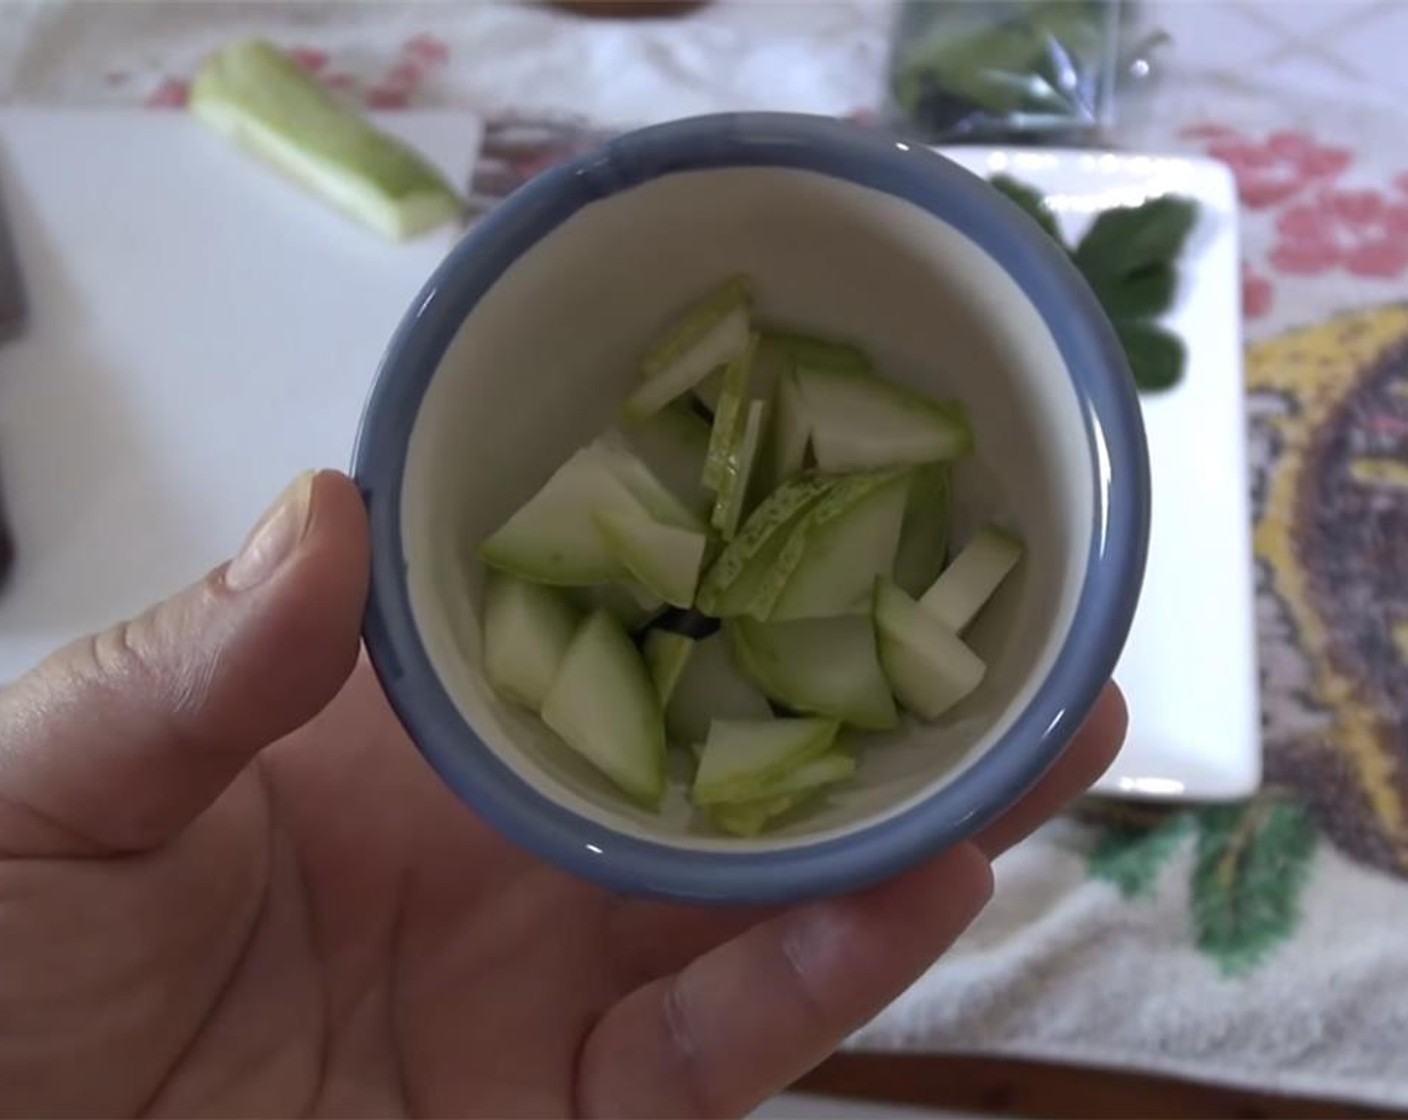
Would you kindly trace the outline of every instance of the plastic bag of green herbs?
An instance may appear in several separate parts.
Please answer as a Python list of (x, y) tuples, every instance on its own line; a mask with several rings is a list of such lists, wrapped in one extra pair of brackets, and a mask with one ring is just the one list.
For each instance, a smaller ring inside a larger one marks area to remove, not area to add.
[(1034, 141), (1077, 140), (1106, 128), (1112, 121), (1115, 92), (1122, 75), (1148, 73), (1147, 61), (1128, 57), (1129, 6), (1116, 0), (907, 0), (901, 6), (892, 43), (887, 112), (891, 126), (931, 142), (1030, 140)]

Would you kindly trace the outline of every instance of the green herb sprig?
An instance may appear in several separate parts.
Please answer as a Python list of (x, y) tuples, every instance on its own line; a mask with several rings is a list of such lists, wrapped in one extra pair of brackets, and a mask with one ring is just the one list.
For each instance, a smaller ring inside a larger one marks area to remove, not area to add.
[(1064, 248), (1090, 285), (1111, 320), (1124, 347), (1136, 387), (1143, 392), (1163, 391), (1179, 383), (1186, 367), (1186, 347), (1181, 339), (1156, 321), (1171, 307), (1177, 286), (1178, 262), (1197, 216), (1197, 203), (1178, 196), (1157, 196), (1137, 206), (1102, 211), (1074, 248), (1066, 244), (1042, 192), (1007, 175), (990, 178), (991, 184), (1021, 208)]

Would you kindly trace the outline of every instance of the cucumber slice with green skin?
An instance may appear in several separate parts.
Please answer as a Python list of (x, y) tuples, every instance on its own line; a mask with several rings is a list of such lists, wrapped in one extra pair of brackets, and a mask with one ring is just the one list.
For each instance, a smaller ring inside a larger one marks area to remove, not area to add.
[(771, 346), (786, 353), (796, 366), (824, 370), (835, 370), (867, 374), (873, 372), (873, 365), (868, 355), (856, 346), (773, 326), (764, 326), (765, 338)]
[(766, 698), (735, 664), (722, 634), (716, 634), (696, 642), (684, 670), (677, 681), (665, 710), (666, 723), (671, 741), (688, 744), (704, 742), (712, 719), (768, 720), (773, 716)]
[(728, 454), (736, 441), (745, 418), (745, 410), (749, 389), (749, 381), (756, 357), (758, 335), (751, 334), (747, 345), (724, 370), (722, 391), (715, 409), (709, 444), (702, 473), (703, 485), (716, 492), (720, 489), (726, 472)]
[(624, 413), (629, 419), (640, 419), (652, 414), (697, 385), (714, 370), (733, 361), (749, 345), (752, 286), (748, 277), (738, 276), (726, 281), (687, 312), (647, 351), (641, 363), (642, 382), (625, 402)]
[(880, 661), (888, 681), (903, 706), (923, 720), (935, 720), (976, 689), (985, 675), (986, 665), (950, 628), (888, 579), (880, 578), (876, 583), (874, 613)]
[(490, 573), (485, 586), (483, 616), (483, 654), (486, 679), (497, 693), (536, 712), (541, 708), (578, 626), (580, 616), (561, 591), (502, 573)]
[(662, 630), (652, 630), (647, 634), (643, 643), (642, 652), (662, 707), (667, 707), (696, 645), (693, 640), (683, 635)]
[(723, 391), (724, 372), (721, 367), (710, 374), (696, 386), (693, 391), (696, 399), (709, 413), (711, 417), (717, 412), (718, 403)]
[(609, 431), (595, 440), (592, 446), (608, 469), (617, 477), (649, 516), (665, 524), (702, 532), (707, 529), (707, 522), (697, 515), (661, 481), (645, 462), (632, 452), (625, 437), (615, 431)]
[(919, 393), (872, 376), (844, 370), (799, 366), (797, 371), (810, 429), (810, 444), (823, 471), (850, 471), (952, 460), (970, 451), (973, 441), (965, 410), (956, 402), (938, 403)]
[(854, 613), (868, 613), (875, 576), (892, 570), (912, 473), (907, 469), (854, 474), (839, 479), (829, 492), (796, 527), (747, 608), (754, 618), (779, 621)]
[(947, 464), (935, 463), (916, 469), (904, 515), (893, 571), (894, 581), (912, 597), (919, 597), (935, 582), (943, 568), (947, 553), (949, 521), (950, 470)]
[[(838, 744), (825, 753), (781, 774), (765, 786), (751, 790), (746, 796), (735, 801), (721, 801), (716, 804), (734, 804), (743, 805), (780, 796), (809, 793), (850, 778), (856, 770), (855, 758), (847, 748)], [(701, 755), (707, 744), (700, 744), (695, 756)]]
[(726, 541), (734, 539), (740, 522), (764, 435), (768, 406), (766, 401), (754, 400), (749, 405), (745, 422), (728, 454), (711, 521)]
[(979, 530), (920, 599), (920, 603), (952, 632), (962, 633), (1018, 562), (1024, 551), (1021, 541), (1013, 535), (990, 525)]
[(837, 719), (863, 730), (886, 730), (895, 726), (899, 715), (878, 658), (875, 633), (870, 614), (763, 624), (747, 617), (726, 619), (723, 631), (740, 667), (767, 696), (792, 710)]
[(593, 446), (575, 452), (530, 500), (479, 546), (479, 555), (489, 566), (538, 582), (567, 586), (603, 583), (628, 576), (626, 568), (607, 547), (593, 521), (594, 512), (604, 509), (638, 509), (639, 502)]
[(771, 429), (769, 434), (761, 477), (761, 485), (769, 491), (804, 471), (810, 434), (800, 388), (793, 370), (789, 367), (778, 376)]
[[(766, 498), (748, 517), (737, 535), (714, 562), (701, 582), (696, 604), (702, 612), (719, 617), (742, 613), (752, 600), (755, 582), (769, 570), (798, 519), (827, 494), (834, 480), (815, 474), (800, 477), (782, 485)], [(738, 582), (749, 572), (754, 573), (742, 586)]]
[(710, 822), (719, 830), (741, 838), (753, 838), (759, 835), (776, 819), (791, 812), (813, 796), (812, 792), (782, 794), (750, 801), (720, 804), (709, 806), (707, 811)]
[(248, 40), (224, 48), (203, 65), (192, 86), (188, 106), (197, 118), (273, 165), (341, 211), (393, 239), (409, 238), (461, 216), (462, 200), (434, 166), (396, 138), (382, 132), (342, 102), (288, 56), (266, 41)]
[(712, 509), (715, 496), (702, 484), (701, 476), (710, 436), (710, 423), (677, 403), (662, 409), (644, 420), (623, 425), (621, 434), (628, 447), (661, 483), (700, 520), (707, 519)]
[(797, 718), (748, 721), (716, 719), (712, 722), (699, 762), (692, 793), (695, 804), (706, 805), (754, 799), (772, 794), (770, 785), (830, 750), (839, 730), (839, 723), (831, 719)]
[(648, 808), (658, 809), (665, 787), (666, 748), (662, 713), (655, 687), (641, 657), (623, 628), (607, 611), (597, 611), (582, 624), (567, 651), (540, 711), (543, 721), (633, 800)]
[(707, 535), (657, 521), (644, 512), (625, 510), (602, 510), (594, 515), (594, 522), (609, 550), (646, 590), (675, 606), (688, 607), (692, 604), (707, 543)]
[(667, 609), (665, 601), (627, 578), (619, 581), (586, 587), (570, 589), (570, 596), (574, 604), (585, 614), (600, 609), (608, 611), (629, 632), (638, 631)]

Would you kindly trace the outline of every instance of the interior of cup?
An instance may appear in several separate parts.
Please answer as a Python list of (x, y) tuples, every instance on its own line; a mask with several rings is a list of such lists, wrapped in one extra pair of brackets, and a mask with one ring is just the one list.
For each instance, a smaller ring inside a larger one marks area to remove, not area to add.
[[(743, 167), (669, 173), (584, 206), (515, 261), (470, 311), (436, 370), (414, 423), (400, 495), (402, 543), (414, 622), (436, 674), (467, 724), (464, 750), (476, 749), (468, 728), (518, 776), (548, 799), (618, 832), (694, 849), (771, 850), (833, 838), (896, 814), (931, 794), (992, 747), (1048, 674), (1073, 617), (1094, 532), (1095, 473), (1080, 404), (1053, 336), (1018, 284), (966, 235), (911, 202), (839, 178), (791, 168)], [(530, 714), (496, 696), (481, 672), (480, 601), (484, 573), (474, 551), (572, 452), (606, 427), (637, 378), (640, 352), (671, 319), (729, 274), (752, 276), (760, 319), (864, 346), (884, 376), (968, 406), (977, 448), (954, 473), (954, 539), (961, 543), (979, 522), (990, 519), (1017, 529), (1027, 544), (1026, 558), (970, 632), (969, 641), (990, 667), (982, 687), (940, 722), (858, 739), (858, 774), (811, 811), (764, 838), (746, 841), (718, 835), (690, 807), (682, 781), (675, 781), (659, 816), (634, 807)]]

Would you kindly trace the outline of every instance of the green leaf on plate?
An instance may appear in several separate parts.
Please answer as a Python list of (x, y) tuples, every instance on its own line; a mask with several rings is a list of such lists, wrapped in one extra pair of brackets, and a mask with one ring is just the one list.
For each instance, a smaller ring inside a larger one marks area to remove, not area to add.
[(1042, 192), (1033, 187), (1007, 175), (997, 175), (989, 178), (989, 183), (1036, 221), (1044, 231), (1064, 247), (1064, 243), (1056, 223), (1054, 215), (1048, 205)]
[(1193, 917), (1199, 949), (1214, 958), (1225, 975), (1237, 975), (1255, 968), (1278, 946), (1292, 936), (1300, 922), (1302, 897), (1308, 880), (1317, 843), (1317, 830), (1305, 809), (1293, 803), (1262, 797), (1237, 805), (1212, 807), (1202, 811), (1192, 886)]
[(1100, 278), (1092, 285), (1108, 317), (1116, 321), (1127, 319), (1154, 318), (1166, 312), (1172, 304), (1177, 284), (1177, 272), (1172, 262), (1161, 262), (1117, 279)]
[(1135, 385), (1140, 392), (1153, 392), (1166, 390), (1176, 385), (1182, 377), (1186, 360), (1186, 349), (1181, 339), (1170, 331), (1152, 322), (1140, 320), (1124, 320), (1113, 323), (1125, 351)]
[(1072, 253), (1075, 263), (1094, 286), (1113, 280), (1122, 280), (1152, 266), (1176, 262), (1197, 217), (1197, 203), (1177, 196), (1159, 196), (1135, 207), (1106, 210), (1097, 217)]

